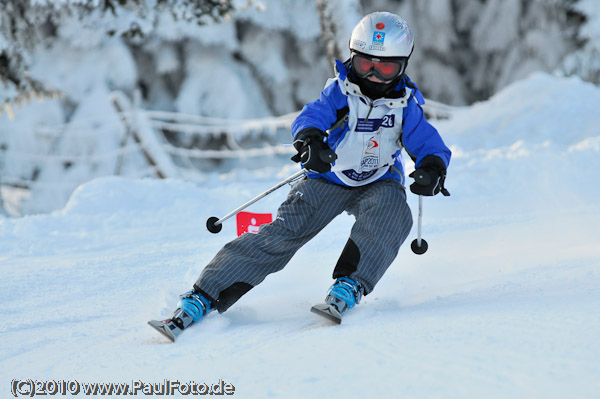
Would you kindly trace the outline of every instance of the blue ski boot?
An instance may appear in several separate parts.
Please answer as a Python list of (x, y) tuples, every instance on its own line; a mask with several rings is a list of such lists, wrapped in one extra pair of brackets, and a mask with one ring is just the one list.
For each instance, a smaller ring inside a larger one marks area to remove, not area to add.
[(147, 323), (173, 342), (175, 342), (176, 338), (187, 328), (194, 323), (198, 322), (215, 308), (211, 307), (210, 301), (201, 294), (192, 290), (180, 296), (176, 311), (171, 318), (163, 321), (152, 320)]
[(349, 309), (350, 309), (360, 302), (364, 291), (361, 285), (356, 281), (348, 277), (339, 277), (336, 281), (330, 288), (324, 303), (316, 305), (311, 308), (312, 312), (326, 318), (334, 323), (341, 324), (342, 314)]

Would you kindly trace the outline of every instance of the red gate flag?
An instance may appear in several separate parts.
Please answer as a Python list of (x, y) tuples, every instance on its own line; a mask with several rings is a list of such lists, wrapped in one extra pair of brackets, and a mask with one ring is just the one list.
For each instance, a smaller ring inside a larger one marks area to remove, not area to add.
[(238, 236), (242, 235), (242, 234), (247, 232), (252, 233), (257, 233), (260, 225), (270, 223), (272, 222), (272, 213), (261, 213), (239, 212), (236, 217), (237, 225), (237, 232)]

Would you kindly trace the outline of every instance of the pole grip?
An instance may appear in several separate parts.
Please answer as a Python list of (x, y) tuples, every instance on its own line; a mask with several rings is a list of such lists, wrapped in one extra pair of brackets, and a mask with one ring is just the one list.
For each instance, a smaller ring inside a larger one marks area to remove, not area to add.
[(414, 172), (413, 177), (416, 183), (422, 185), (426, 186), (430, 184), (431, 182), (431, 178), (429, 174), (425, 170), (421, 169), (416, 169)]

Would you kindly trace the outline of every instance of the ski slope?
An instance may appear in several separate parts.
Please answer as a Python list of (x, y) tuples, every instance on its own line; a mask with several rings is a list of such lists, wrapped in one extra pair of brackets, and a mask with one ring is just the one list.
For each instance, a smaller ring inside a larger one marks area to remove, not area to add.
[[(209, 216), (221, 216), (298, 170), (292, 163), (253, 172), (238, 170), (223, 176), (215, 174), (199, 185), (181, 181), (131, 180), (114, 177), (93, 180), (77, 189), (64, 209), (48, 214), (0, 220), (0, 358), (0, 397), (12, 397), (13, 380), (41, 380), (119, 383), (179, 381), (213, 384), (222, 380), (235, 386), (235, 398), (600, 398), (600, 112), (600, 88), (575, 79), (536, 74), (509, 87), (486, 102), (458, 110), (452, 119), (435, 123), (454, 153), (446, 185), (453, 196), (424, 199), (423, 235), (430, 247), (426, 255), (416, 256), (406, 244), (378, 287), (336, 327), (308, 312), (312, 304), (322, 301), (331, 282), (331, 273), (354, 220), (343, 214), (297, 254), (284, 271), (271, 276), (222, 315), (213, 313), (201, 324), (186, 331), (174, 345), (146, 325), (147, 320), (171, 316), (179, 294), (189, 289), (203, 267), (221, 247), (235, 236), (235, 222), (228, 221), (219, 235), (210, 234), (203, 225)], [(288, 191), (285, 187), (252, 206), (249, 211), (274, 213)], [(409, 200), (416, 219), (416, 197), (411, 194)], [(80, 393), (76, 397), (110, 397)]]

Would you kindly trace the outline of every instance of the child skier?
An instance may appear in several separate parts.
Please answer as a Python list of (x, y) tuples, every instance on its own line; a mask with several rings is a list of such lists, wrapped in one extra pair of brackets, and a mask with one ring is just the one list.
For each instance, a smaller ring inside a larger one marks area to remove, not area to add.
[(270, 274), (283, 269), (298, 249), (310, 240), (344, 210), (356, 218), (348, 240), (333, 271), (334, 282), (327, 294), (324, 304), (314, 306), (311, 310), (337, 323), (341, 322), (342, 314), (360, 302), (362, 296), (370, 293), (395, 258), (412, 227), (412, 216), (406, 200), (404, 168), (401, 153), (402, 147), (411, 156), (420, 175), (426, 175), (429, 184), (411, 183), (410, 190), (417, 195), (433, 196), (442, 190), (451, 153), (434, 127), (427, 122), (422, 109), (424, 98), (404, 72), (413, 49), (413, 34), (405, 21), (396, 15), (385, 12), (375, 12), (364, 17), (353, 30), (350, 40), (351, 58), (344, 63), (337, 60), (337, 76), (328, 81), (318, 100), (307, 104), (292, 125), (293, 144), (299, 153), (291, 159), (301, 162), (309, 172), (307, 177), (293, 186), (287, 198), (281, 205), (274, 222), (261, 226), (257, 234), (244, 234), (224, 246), (204, 269), (190, 292), (183, 294), (171, 319), (148, 323), (173, 341), (185, 329), (215, 309), (222, 313)]

